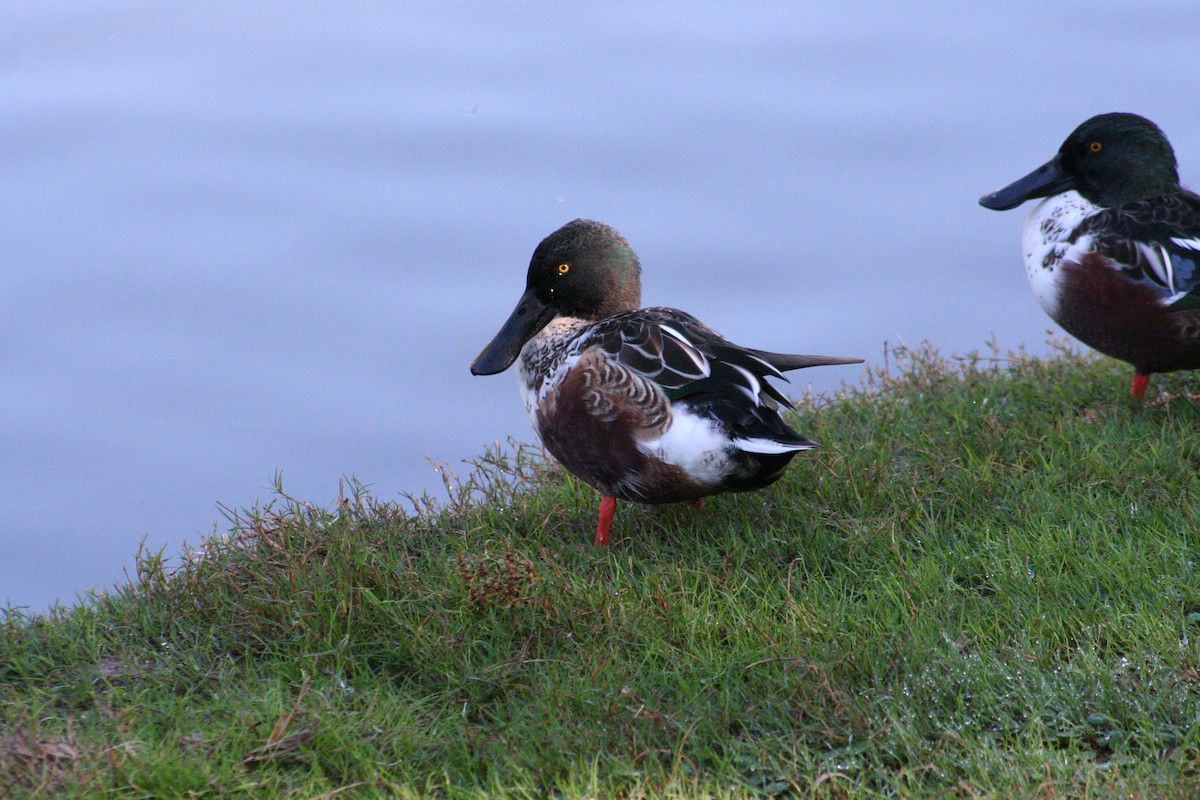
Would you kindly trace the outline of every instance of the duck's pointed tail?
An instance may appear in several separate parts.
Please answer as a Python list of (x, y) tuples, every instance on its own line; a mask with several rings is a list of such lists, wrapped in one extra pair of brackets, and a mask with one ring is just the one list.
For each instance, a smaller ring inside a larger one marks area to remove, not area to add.
[(787, 354), (756, 350), (751, 350), (752, 353), (782, 372), (797, 369), (818, 366), (842, 365), (862, 363), (864, 359), (858, 358), (830, 356)]

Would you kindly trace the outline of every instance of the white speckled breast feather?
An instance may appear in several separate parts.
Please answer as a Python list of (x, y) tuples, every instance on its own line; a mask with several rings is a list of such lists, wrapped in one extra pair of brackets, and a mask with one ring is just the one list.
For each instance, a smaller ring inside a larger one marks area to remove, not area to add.
[(1058, 320), (1060, 264), (1064, 260), (1078, 261), (1071, 253), (1083, 253), (1090, 249), (1090, 236), (1073, 243), (1067, 240), (1085, 218), (1102, 209), (1086, 200), (1075, 191), (1069, 191), (1044, 199), (1032, 208), (1023, 231), (1022, 247), (1027, 276), (1034, 293), (1043, 309), (1054, 319)]

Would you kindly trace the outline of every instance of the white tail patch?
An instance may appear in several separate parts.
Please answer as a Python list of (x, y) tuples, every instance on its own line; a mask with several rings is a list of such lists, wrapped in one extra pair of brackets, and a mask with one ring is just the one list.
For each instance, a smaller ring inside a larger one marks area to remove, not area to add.
[(805, 444), (785, 443), (770, 439), (758, 438), (738, 438), (731, 441), (732, 445), (746, 452), (762, 454), (781, 454), (815, 448), (816, 444)]

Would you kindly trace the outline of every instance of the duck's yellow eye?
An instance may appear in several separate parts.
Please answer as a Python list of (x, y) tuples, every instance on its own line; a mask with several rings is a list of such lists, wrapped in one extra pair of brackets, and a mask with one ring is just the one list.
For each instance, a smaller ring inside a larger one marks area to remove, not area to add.
[(568, 273), (570, 269), (570, 265), (567, 263), (563, 263), (558, 265), (557, 270), (559, 274), (564, 274)]
[(1094, 141), (1089, 144), (1089, 150), (1094, 153), (1100, 152), (1102, 149), (1102, 145), (1099, 141)]

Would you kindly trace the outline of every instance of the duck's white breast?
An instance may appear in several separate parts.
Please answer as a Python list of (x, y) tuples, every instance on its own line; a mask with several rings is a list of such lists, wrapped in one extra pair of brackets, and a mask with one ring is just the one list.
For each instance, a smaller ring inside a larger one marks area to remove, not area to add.
[(1059, 293), (1062, 261), (1070, 253), (1085, 252), (1090, 243), (1090, 236), (1073, 243), (1068, 241), (1072, 234), (1084, 219), (1102, 209), (1072, 190), (1043, 199), (1032, 208), (1023, 230), (1022, 248), (1027, 276), (1033, 291), (1043, 309), (1054, 319), (1058, 319)]

